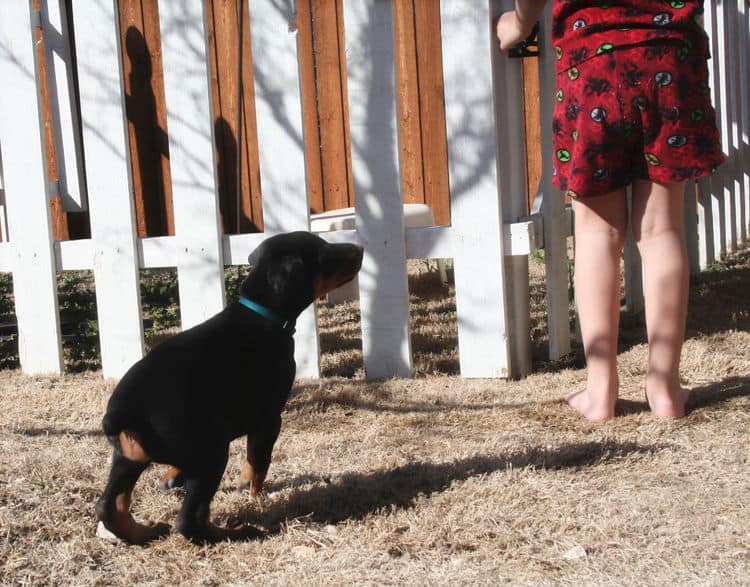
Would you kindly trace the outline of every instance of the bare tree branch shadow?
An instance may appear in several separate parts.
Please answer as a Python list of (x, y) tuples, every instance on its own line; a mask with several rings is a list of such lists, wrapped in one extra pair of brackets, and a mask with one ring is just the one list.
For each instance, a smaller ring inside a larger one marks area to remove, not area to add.
[[(231, 525), (245, 523), (262, 526), (268, 529), (266, 536), (278, 535), (289, 520), (304, 517), (317, 524), (335, 524), (349, 520), (360, 520), (385, 508), (408, 509), (414, 507), (416, 498), (437, 494), (446, 490), (454, 483), (497, 472), (524, 468), (574, 469), (599, 465), (634, 454), (652, 454), (660, 450), (662, 446), (625, 442), (608, 441), (568, 444), (552, 449), (541, 446), (529, 447), (505, 454), (475, 456), (443, 463), (417, 462), (390, 469), (382, 469), (367, 473), (348, 473), (334, 480), (318, 477), (325, 485), (295, 491), (287, 500), (273, 505), (265, 511), (259, 512), (250, 504), (230, 520)], [(307, 475), (268, 488), (295, 487), (310, 480)]]

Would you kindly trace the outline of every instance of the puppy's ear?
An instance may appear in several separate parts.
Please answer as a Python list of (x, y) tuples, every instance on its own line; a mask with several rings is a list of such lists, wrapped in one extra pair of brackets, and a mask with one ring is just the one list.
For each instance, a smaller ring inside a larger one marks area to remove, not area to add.
[(263, 243), (257, 247), (251, 252), (248, 257), (248, 264), (252, 266), (256, 266), (261, 256), (263, 245)]

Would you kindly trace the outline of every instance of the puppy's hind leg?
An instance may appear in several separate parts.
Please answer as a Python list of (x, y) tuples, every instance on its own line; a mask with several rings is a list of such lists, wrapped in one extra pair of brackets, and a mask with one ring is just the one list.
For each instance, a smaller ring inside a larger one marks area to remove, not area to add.
[(184, 483), (184, 477), (181, 470), (175, 467), (170, 467), (166, 473), (160, 478), (159, 485), (159, 489), (163, 491), (180, 487), (182, 487)]
[(169, 533), (169, 525), (164, 523), (145, 525), (137, 523), (131, 515), (130, 510), (132, 491), (142, 472), (147, 468), (149, 463), (134, 461), (127, 458), (116, 448), (113, 454), (112, 464), (107, 485), (103, 494), (96, 504), (97, 517), (107, 529), (121, 539), (133, 544), (144, 544), (150, 541), (161, 537)]

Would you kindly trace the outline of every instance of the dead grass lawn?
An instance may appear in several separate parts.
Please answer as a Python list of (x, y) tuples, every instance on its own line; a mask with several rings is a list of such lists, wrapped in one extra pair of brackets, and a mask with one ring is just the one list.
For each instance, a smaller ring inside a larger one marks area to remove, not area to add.
[[(561, 585), (747, 585), (750, 574), (750, 331), (750, 256), (746, 252), (715, 272), (704, 274), (692, 288), (689, 338), (684, 348), (682, 376), (692, 391), (689, 417), (677, 422), (659, 421), (647, 412), (641, 388), (647, 351), (637, 322), (626, 324), (620, 361), (623, 390), (618, 419), (602, 426), (584, 423), (558, 400), (585, 378), (574, 357), (518, 382), (437, 376), (379, 382), (339, 377), (298, 383), (288, 406), (269, 475), (268, 494), (257, 503), (235, 489), (242, 457), (241, 442), (235, 443), (226, 475), (212, 508), (218, 523), (253, 523), (267, 532), (263, 540), (196, 548), (175, 534), (146, 548), (112, 544), (96, 537), (93, 504), (104, 485), (109, 451), (98, 424), (112, 386), (93, 373), (34, 378), (0, 370), (0, 584), (468, 584)], [(134, 508), (137, 517), (173, 522), (181, 500), (177, 493), (160, 494), (154, 486), (162, 467), (152, 467), (137, 485)], [(356, 372), (356, 344), (343, 343), (338, 351), (350, 357), (350, 369)], [(437, 345), (434, 364), (451, 358)]]

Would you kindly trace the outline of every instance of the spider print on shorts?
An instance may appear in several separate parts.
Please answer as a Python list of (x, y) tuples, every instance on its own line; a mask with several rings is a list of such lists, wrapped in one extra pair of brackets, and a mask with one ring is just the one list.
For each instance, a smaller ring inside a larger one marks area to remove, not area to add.
[[(558, 74), (553, 129), (555, 172), (552, 183), (571, 197), (585, 199), (617, 190), (640, 178), (666, 183), (698, 178), (709, 174), (723, 160), (716, 127), (707, 84), (708, 67), (693, 68), (690, 62), (679, 61), (676, 50), (679, 45), (672, 44), (669, 51), (653, 51), (653, 47), (634, 47), (610, 52)], [(665, 56), (662, 60), (649, 58), (655, 54)]]

